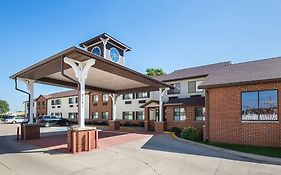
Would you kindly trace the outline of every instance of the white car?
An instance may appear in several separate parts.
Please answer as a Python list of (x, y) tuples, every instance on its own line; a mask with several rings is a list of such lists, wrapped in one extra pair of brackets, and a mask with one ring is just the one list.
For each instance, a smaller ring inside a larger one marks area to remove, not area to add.
[(17, 123), (23, 123), (28, 122), (28, 118), (22, 117), (12, 116), (10, 117), (5, 119), (4, 122), (7, 123), (14, 123), (12, 124)]

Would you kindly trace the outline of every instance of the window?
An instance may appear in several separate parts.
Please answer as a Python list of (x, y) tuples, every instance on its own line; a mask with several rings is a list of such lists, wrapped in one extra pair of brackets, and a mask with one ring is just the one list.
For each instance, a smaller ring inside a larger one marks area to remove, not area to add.
[(103, 102), (107, 102), (109, 99), (109, 98), (108, 94), (104, 94), (102, 95), (103, 101)]
[(42, 106), (45, 106), (45, 101), (42, 101)]
[(54, 115), (57, 117), (62, 117), (62, 113), (55, 113)]
[(98, 95), (93, 95), (92, 97), (92, 101), (93, 103), (97, 103), (98, 101)]
[(133, 102), (131, 101), (125, 101), (125, 104), (131, 104)]
[(78, 113), (74, 112), (70, 112), (72, 113), (68, 113), (68, 118), (73, 119), (79, 118), (78, 117)]
[(55, 100), (52, 100), (51, 103), (53, 105), (61, 105), (61, 100), (59, 99)]
[(123, 100), (133, 99), (133, 94), (132, 93), (130, 94), (123, 94)]
[(70, 98), (68, 99), (69, 103), (70, 104), (74, 104), (74, 98)]
[(92, 53), (95, 55), (100, 56), (101, 55), (101, 51), (99, 47), (97, 46), (96, 46), (92, 49)]
[(278, 119), (278, 114), (277, 116), (278, 111), (277, 92), (277, 90), (262, 90), (264, 91), (243, 92), (241, 94), (241, 115), (242, 121), (277, 121)]
[(102, 112), (102, 119), (108, 119), (109, 115), (109, 113), (107, 112)]
[(78, 103), (78, 97), (75, 97), (75, 103)]
[(41, 106), (41, 104), (42, 103), (38, 102), (38, 106)]
[(204, 90), (202, 89), (198, 89), (198, 86), (203, 82), (201, 81), (189, 81), (188, 84), (188, 92), (190, 93), (201, 92)]
[(119, 62), (120, 58), (119, 59), (120, 54), (118, 50), (116, 48), (112, 47), (110, 50), (110, 57), (113, 62)]
[(166, 92), (169, 94), (179, 94), (180, 92), (180, 83), (176, 83), (174, 84), (170, 84), (175, 87), (173, 88), (175, 89), (170, 89)]
[(98, 119), (98, 112), (92, 112), (92, 119)]
[(139, 100), (139, 104), (143, 104), (146, 103), (146, 100)]
[(150, 94), (149, 92), (139, 92), (141, 93), (136, 93), (136, 97), (137, 99), (142, 98), (149, 98)]
[(181, 121), (186, 120), (185, 111), (185, 109), (183, 108), (174, 108), (174, 120), (176, 120)]
[(144, 120), (144, 112), (142, 111), (136, 111), (136, 119), (139, 120)]
[(188, 91), (189, 93), (193, 93), (196, 92), (196, 81), (191, 81), (189, 82), (188, 83)]
[(196, 107), (195, 110), (195, 120), (198, 121), (205, 121), (205, 107)]
[(133, 120), (134, 118), (134, 112), (132, 111), (128, 112), (123, 112), (123, 119), (126, 120)]

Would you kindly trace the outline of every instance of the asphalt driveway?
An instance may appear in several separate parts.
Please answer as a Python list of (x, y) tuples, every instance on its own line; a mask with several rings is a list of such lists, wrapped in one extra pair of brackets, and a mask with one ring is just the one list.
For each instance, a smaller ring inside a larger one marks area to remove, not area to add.
[[(126, 140), (126, 137), (130, 137), (130, 134), (122, 134), (123, 139), (127, 141), (89, 152), (82, 153), (74, 155), (52, 150), (46, 147), (43, 148), (38, 146), (21, 142), (15, 140), (15, 131), (16, 125), (0, 125), (0, 174), (55, 174), (93, 174), (97, 175), (102, 174), (146, 174), (150, 175), (155, 174), (191, 174), (233, 174), (237, 175), (250, 174), (276, 174), (280, 175), (281, 170), (281, 166), (268, 164), (261, 162), (256, 162), (252, 160), (241, 157), (228, 154), (184, 143), (173, 139), (167, 135), (148, 135), (150, 134), (139, 135), (138, 139)], [(43, 132), (52, 135), (56, 135), (60, 132), (64, 133), (64, 128), (44, 128)], [(111, 137), (118, 140), (119, 136)]]

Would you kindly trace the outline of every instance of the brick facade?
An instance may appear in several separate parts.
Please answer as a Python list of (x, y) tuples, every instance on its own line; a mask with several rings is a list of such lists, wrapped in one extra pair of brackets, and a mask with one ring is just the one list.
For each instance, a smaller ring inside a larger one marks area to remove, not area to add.
[[(257, 121), (255, 122), (251, 122), (241, 121), (241, 92), (245, 91), (268, 90), (274, 89), (278, 89), (278, 103), (280, 104), (281, 96), (280, 98), (281, 83), (266, 83), (268, 84), (263, 84), (245, 85), (228, 87), (214, 88), (208, 89), (209, 98), (208, 99), (209, 111), (208, 109), (209, 114), (208, 121), (209, 126), (208, 133), (210, 142), (218, 142), (236, 144), (256, 145), (261, 146), (266, 146), (281, 147), (281, 124), (278, 122), (272, 122), (268, 121), (262, 122)], [(280, 115), (281, 109), (279, 105), (278, 108), (278, 115), (280, 121)]]
[[(190, 126), (198, 128), (201, 130), (202, 130), (203, 126), (205, 123), (205, 121), (196, 121), (195, 118), (195, 110), (196, 106), (189, 106), (184, 105), (180, 106), (167, 106), (165, 107), (166, 125), (166, 129), (172, 129), (173, 127), (184, 128)], [(175, 121), (174, 118), (174, 108), (177, 108), (175, 107), (180, 107), (185, 108), (186, 120), (184, 121)], [(199, 106), (197, 107), (202, 107), (200, 106)]]
[[(107, 102), (103, 102), (102, 93), (93, 92), (89, 94), (89, 115), (91, 120), (94, 120), (100, 122), (105, 121), (112, 120), (112, 102), (111, 97), (109, 97)], [(108, 112), (109, 116), (108, 115), (108, 119), (102, 119), (102, 112)], [(98, 112), (98, 119), (93, 119), (92, 117), (92, 113), (94, 112)], [(93, 95), (98, 95), (98, 101), (97, 103), (93, 102)]]
[(47, 115), (47, 99), (43, 96), (41, 95), (36, 101), (36, 117), (38, 117), (42, 115)]

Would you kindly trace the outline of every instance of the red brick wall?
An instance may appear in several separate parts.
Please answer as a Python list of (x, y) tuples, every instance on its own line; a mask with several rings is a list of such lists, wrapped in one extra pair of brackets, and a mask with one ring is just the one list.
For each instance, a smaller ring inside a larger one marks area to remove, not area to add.
[[(166, 129), (170, 129), (174, 127), (183, 128), (190, 126), (198, 128), (202, 130), (202, 128), (205, 123), (204, 121), (195, 121), (195, 106), (167, 106), (165, 107), (166, 119)], [(175, 121), (174, 118), (174, 108), (176, 107), (181, 107), (185, 108), (186, 120), (184, 121)]]
[[(209, 97), (209, 140), (213, 142), (217, 142), (237, 144), (242, 144), (264, 146), (270, 146), (281, 147), (281, 126), (279, 122), (241, 122), (241, 91), (250, 91), (272, 89), (278, 89), (278, 94), (280, 93), (281, 83), (268, 83), (266, 84), (259, 84), (243, 86), (228, 87), (216, 88), (208, 89)], [(280, 115), (281, 109), (279, 105), (279, 119)], [(279, 95), (278, 100), (278, 105), (280, 102), (280, 95)]]
[[(99, 116), (98, 121), (102, 121), (102, 112), (108, 112), (109, 114), (109, 120), (113, 119), (112, 118), (112, 101), (110, 96), (106, 104), (103, 103), (102, 98), (102, 93), (93, 92), (89, 94), (89, 114), (90, 118), (92, 116), (92, 112), (98, 112)], [(97, 95), (96, 94), (100, 97), (97, 98), (99, 99), (97, 104), (95, 106), (94, 103), (92, 101), (93, 95)]]
[[(47, 115), (47, 99), (46, 99), (42, 96), (41, 96), (37, 99), (36, 104), (36, 117), (38, 117), (42, 115)], [(44, 100), (45, 105), (43, 107), (42, 103)], [(40, 106), (38, 105), (40, 102)]]

